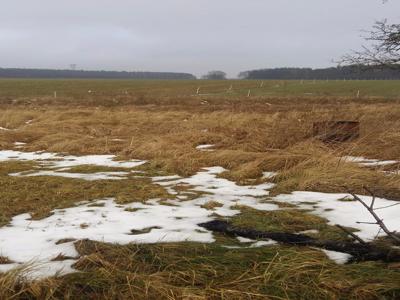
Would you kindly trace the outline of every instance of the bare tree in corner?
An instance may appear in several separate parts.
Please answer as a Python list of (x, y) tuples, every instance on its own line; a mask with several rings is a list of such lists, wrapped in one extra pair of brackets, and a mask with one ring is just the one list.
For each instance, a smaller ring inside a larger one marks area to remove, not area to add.
[[(354, 65), (377, 66), (386, 66), (400, 68), (400, 24), (390, 24), (386, 19), (375, 23), (372, 30), (366, 32), (367, 34), (365, 38), (366, 41), (372, 45), (368, 46), (363, 46), (361, 51), (355, 51), (352, 53), (343, 57), (342, 62), (343, 64)], [(382, 2), (388, 2), (386, 0)]]

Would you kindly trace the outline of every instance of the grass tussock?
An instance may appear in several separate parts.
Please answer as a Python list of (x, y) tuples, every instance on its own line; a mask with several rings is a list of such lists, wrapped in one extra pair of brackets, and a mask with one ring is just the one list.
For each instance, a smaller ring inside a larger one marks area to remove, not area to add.
[(18, 280), (18, 273), (0, 275), (0, 297), (16, 295), (26, 299), (40, 298), (53, 299), (86, 299), (90, 298), (117, 299), (252, 299), (334, 299), (338, 298), (355, 299), (377, 299), (381, 298), (394, 299), (399, 296), (400, 290), (398, 284), (400, 273), (380, 263), (367, 263), (339, 266), (331, 262), (320, 251), (307, 249), (269, 247), (254, 249), (228, 250), (216, 245), (202, 245), (187, 243), (183, 246), (174, 244), (149, 246), (143, 245), (118, 246), (84, 241), (75, 244), (82, 257), (74, 266), (82, 272), (58, 278), (27, 283)]
[(214, 210), (216, 208), (221, 207), (224, 205), (216, 201), (209, 201), (204, 204), (200, 206), (208, 210)]

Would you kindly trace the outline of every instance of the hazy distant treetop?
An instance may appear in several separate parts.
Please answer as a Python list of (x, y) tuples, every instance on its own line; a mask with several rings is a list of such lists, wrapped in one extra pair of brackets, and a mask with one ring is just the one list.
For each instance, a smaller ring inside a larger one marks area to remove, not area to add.
[(222, 80), (226, 79), (227, 74), (225, 72), (221, 71), (211, 71), (201, 77), (203, 78), (201, 79), (214, 80)]

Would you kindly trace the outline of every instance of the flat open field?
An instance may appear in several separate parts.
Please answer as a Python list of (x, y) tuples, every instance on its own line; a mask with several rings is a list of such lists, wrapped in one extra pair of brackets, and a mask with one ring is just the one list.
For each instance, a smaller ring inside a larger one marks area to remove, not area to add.
[[(0, 79), (0, 273), (0, 299), (144, 299), (400, 299), (400, 265), (397, 245), (382, 234), (377, 225), (356, 222), (374, 222), (367, 210), (348, 193), (353, 192), (370, 204), (370, 190), (376, 197), (377, 211), (391, 231), (400, 230), (400, 110), (400, 81), (139, 81), (117, 80), (26, 80)], [(350, 235), (334, 225), (341, 225), (375, 247), (391, 253), (380, 259), (328, 251), (322, 247), (289, 243), (259, 236), (222, 233), (200, 225), (214, 220), (225, 221), (237, 228), (273, 233), (299, 234), (313, 239), (316, 244), (328, 241), (336, 245), (353, 242)], [(326, 144), (313, 136), (313, 122), (333, 120), (360, 121), (360, 137), (350, 142)]]

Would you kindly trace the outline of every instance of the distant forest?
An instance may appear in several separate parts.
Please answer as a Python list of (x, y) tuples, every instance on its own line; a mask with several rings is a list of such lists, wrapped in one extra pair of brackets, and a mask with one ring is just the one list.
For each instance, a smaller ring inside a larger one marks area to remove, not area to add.
[(343, 67), (336, 67), (320, 69), (302, 68), (286, 68), (264, 69), (247, 71), (239, 73), (239, 78), (244, 79), (262, 79), (289, 80), (294, 79), (315, 80), (336, 80), (338, 79), (355, 80), (359, 79), (364, 80), (383, 80), (400, 79), (400, 66), (392, 66), (376, 68), (363, 66), (345, 66)]
[(6, 68), (0, 68), (0, 78), (66, 78), (89, 79), (167, 79), (171, 80), (196, 79), (194, 75), (186, 73), (162, 72), (134, 72), (102, 71), (67, 70), (38, 69), (28, 69)]

